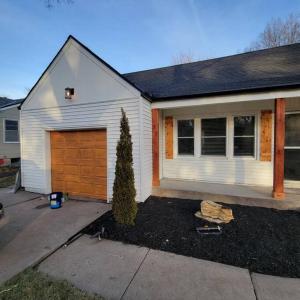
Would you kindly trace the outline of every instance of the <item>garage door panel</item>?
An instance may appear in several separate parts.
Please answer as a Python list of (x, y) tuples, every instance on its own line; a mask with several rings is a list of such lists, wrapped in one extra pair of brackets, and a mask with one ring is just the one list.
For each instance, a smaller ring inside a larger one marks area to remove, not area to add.
[(52, 142), (51, 148), (54, 149), (64, 149), (65, 147), (65, 139), (64, 135), (63, 135), (59, 132), (51, 132), (51, 144)]
[(106, 141), (106, 130), (90, 130), (88, 131), (73, 131), (51, 132), (51, 155), (52, 177), (52, 190), (66, 192), (71, 196), (79, 196), (100, 199), (107, 199), (107, 164)]
[(106, 185), (106, 177), (94, 177), (96, 178), (88, 177), (79, 177), (81, 178), (81, 182), (83, 183), (99, 185), (104, 186)]
[(60, 166), (66, 174), (75, 175), (80, 173), (80, 167), (77, 165), (65, 165), (61, 167), (62, 166)]
[(62, 181), (64, 180), (64, 172), (52, 170), (52, 180), (57, 181), (55, 180)]
[(64, 173), (64, 177), (63, 177), (65, 181), (67, 181), (79, 183), (81, 182), (81, 178), (79, 174), (72, 174)]
[(80, 185), (76, 182), (66, 182), (65, 185), (65, 192), (69, 194), (71, 196), (81, 196), (79, 195), (85, 196), (81, 194)]
[(105, 176), (107, 176), (106, 171), (107, 173), (106, 167), (102, 166), (95, 166), (95, 170), (96, 174), (100, 174), (99, 176), (107, 177)]
[(80, 156), (85, 158), (86, 159), (94, 159), (95, 157), (95, 149), (91, 149), (90, 148), (86, 149), (81, 149), (80, 152)]
[(91, 141), (86, 141), (82, 143), (82, 148), (84, 149), (93, 148), (102, 149), (106, 149), (106, 141), (102, 140), (89, 140)]
[(80, 158), (81, 153), (79, 149), (68, 149), (64, 150), (64, 162), (70, 164), (71, 161), (71, 164), (75, 164), (73, 163)]
[(85, 176), (94, 176), (96, 175), (95, 171), (95, 167), (93, 166), (80, 166), (80, 174), (82, 177)]
[(58, 163), (56, 164), (62, 163), (61, 160), (62, 157), (64, 157), (65, 150), (63, 149), (53, 149), (52, 147), (51, 154), (51, 161), (53, 164)]
[(80, 134), (79, 132), (69, 131), (70, 132), (65, 132), (64, 136), (65, 138), (65, 148), (69, 149), (76, 148), (80, 145)]
[(96, 149), (95, 152), (95, 157), (98, 159), (100, 159), (104, 157), (105, 155), (106, 157), (106, 149)]
[(52, 173), (53, 171), (63, 173), (65, 169), (65, 165), (61, 164), (52, 164)]
[(78, 165), (81, 166), (90, 166), (101, 167), (105, 167), (105, 168), (107, 167), (107, 163), (106, 159), (102, 158), (104, 159), (98, 159), (96, 160), (92, 159), (88, 159), (82, 158), (78, 161)]
[(52, 185), (52, 191), (55, 192), (61, 191), (65, 191), (66, 188), (65, 183), (64, 181), (55, 180)]

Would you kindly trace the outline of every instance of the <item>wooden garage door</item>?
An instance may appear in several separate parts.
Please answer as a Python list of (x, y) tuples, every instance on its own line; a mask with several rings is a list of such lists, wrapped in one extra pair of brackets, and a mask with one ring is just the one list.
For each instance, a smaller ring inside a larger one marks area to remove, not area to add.
[(106, 130), (86, 130), (84, 131), (67, 131), (51, 132), (51, 163), (52, 185), (52, 192), (61, 191), (69, 193), (70, 196), (85, 197), (97, 199), (107, 199), (107, 164), (106, 141)]

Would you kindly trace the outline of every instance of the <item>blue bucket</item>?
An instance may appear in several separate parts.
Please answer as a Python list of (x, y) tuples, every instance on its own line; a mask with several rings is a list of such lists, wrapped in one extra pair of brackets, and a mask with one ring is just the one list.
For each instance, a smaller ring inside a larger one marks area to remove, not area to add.
[(61, 192), (55, 192), (51, 193), (48, 197), (49, 201), (50, 201), (50, 205), (51, 209), (56, 209), (61, 208), (63, 199), (63, 193)]

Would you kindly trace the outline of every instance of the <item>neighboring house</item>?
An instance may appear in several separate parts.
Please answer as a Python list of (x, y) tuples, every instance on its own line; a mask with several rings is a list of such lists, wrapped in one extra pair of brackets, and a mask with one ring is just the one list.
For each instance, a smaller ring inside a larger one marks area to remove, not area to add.
[(20, 112), (18, 108), (19, 107), (23, 99), (16, 100), (12, 100), (4, 97), (0, 97), (0, 159), (7, 158), (15, 161), (20, 159), (20, 152), (19, 129), (19, 118)]
[(111, 200), (116, 158), (116, 147), (120, 132), (119, 123), (122, 106), (129, 119), (133, 144), (133, 155), (137, 201), (143, 201), (151, 194), (152, 186), (158, 186), (165, 178), (242, 185), (273, 186), (273, 197), (284, 198), (284, 186), (300, 187), (300, 44), (296, 44), (209, 60), (126, 74), (120, 74), (77, 40), (70, 36), (28, 95), (21, 107), (22, 183), (26, 190), (43, 193), (54, 191), (66, 191), (73, 195)]

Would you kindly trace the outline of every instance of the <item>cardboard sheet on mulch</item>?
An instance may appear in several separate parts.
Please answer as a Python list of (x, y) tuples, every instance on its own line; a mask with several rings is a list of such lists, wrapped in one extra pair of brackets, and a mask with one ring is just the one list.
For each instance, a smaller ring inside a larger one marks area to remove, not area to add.
[(135, 226), (128, 226), (120, 225), (115, 222), (111, 211), (100, 217), (84, 231), (88, 234), (95, 234), (103, 225), (105, 229), (104, 237), (110, 239), (175, 253), (232, 265), (248, 269), (253, 272), (286, 277), (300, 277), (300, 212), (294, 211), (283, 211), (265, 208), (236, 205), (225, 205), (232, 208), (235, 219), (229, 224), (222, 225), (223, 231), (222, 235), (202, 236), (197, 233), (195, 228), (209, 223), (195, 217), (194, 214), (199, 208), (201, 201), (167, 198), (150, 197), (146, 202), (140, 204)]

